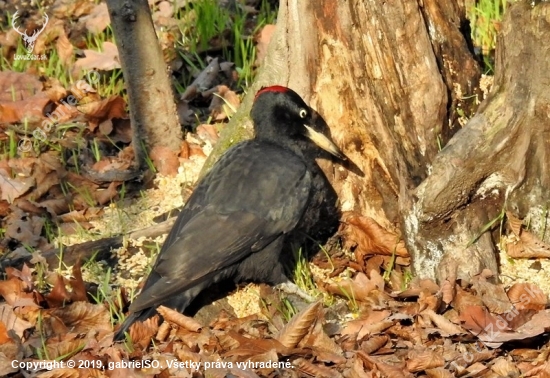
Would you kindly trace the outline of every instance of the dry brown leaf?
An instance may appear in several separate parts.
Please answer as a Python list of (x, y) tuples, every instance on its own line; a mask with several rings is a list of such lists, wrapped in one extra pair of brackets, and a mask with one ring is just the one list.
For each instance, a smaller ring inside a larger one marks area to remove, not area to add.
[(79, 301), (64, 307), (50, 310), (51, 315), (57, 317), (73, 332), (79, 334), (85, 334), (92, 330), (113, 330), (110, 321), (110, 315), (107, 309), (102, 304), (93, 304)]
[(96, 190), (91, 193), (95, 201), (100, 205), (104, 205), (111, 202), (115, 197), (119, 195), (118, 188), (122, 183), (118, 181), (114, 181), (109, 184), (109, 186), (103, 190)]
[(474, 295), (470, 293), (463, 289), (457, 284), (455, 287), (456, 294), (452, 302), (452, 307), (460, 313), (464, 313), (469, 306), (483, 306), (483, 302), (480, 297)]
[[(18, 359), (14, 356), (8, 356), (3, 353), (0, 352), (0, 376), (8, 377), (9, 376), (15, 376), (11, 373), (15, 373), (19, 371), (19, 367), (14, 367), (12, 366), (12, 362)], [(1, 43), (1, 38), (0, 41)]]
[(0, 309), (0, 345), (2, 345), (12, 341), (8, 334), (8, 330), (6, 324), (7, 320), (4, 319), (4, 308)]
[[(60, 29), (63, 30), (63, 22), (64, 21), (52, 18), (46, 25), (42, 24), (42, 25), (46, 26), (43, 33), (38, 34), (34, 45), (33, 54), (38, 55), (44, 55), (46, 51), (46, 45), (51, 43), (59, 35)], [(38, 27), (38, 23), (33, 26), (31, 23), (31, 27)]]
[(153, 20), (156, 22), (160, 23), (160, 25), (166, 26), (169, 24), (169, 20), (171, 19), (174, 14), (174, 9), (173, 4), (167, 1), (161, 1), (157, 6), (158, 11), (153, 14)]
[(367, 369), (371, 371), (379, 371), (382, 376), (391, 378), (412, 377), (413, 375), (409, 373), (406, 369), (406, 363), (402, 360), (397, 363), (389, 364), (380, 359), (366, 355), (363, 351), (358, 351), (357, 354), (363, 361), (365, 364)]
[(66, 303), (71, 302), (71, 295), (67, 289), (65, 280), (63, 276), (57, 273), (56, 280), (54, 286), (50, 292), (50, 293), (45, 296), (46, 299), (50, 308), (56, 308), (62, 306)]
[(150, 153), (150, 157), (160, 174), (167, 176), (173, 176), (177, 175), (179, 166), (178, 151), (173, 151), (167, 147), (159, 146), (155, 146)]
[(521, 235), (523, 225), (521, 220), (513, 215), (511, 212), (506, 212), (507, 222), (508, 220), (508, 225), (513, 233), (518, 237)]
[(65, 66), (69, 66), (72, 62), (74, 54), (74, 48), (66, 34), (63, 29), (63, 31), (58, 37), (56, 43), (56, 51), (57, 51), (61, 61)]
[(546, 378), (550, 378), (550, 361), (547, 361), (538, 366), (534, 367), (531, 362), (526, 362), (518, 364), (520, 371), (523, 373), (522, 376), (527, 377)]
[(217, 130), (215, 125), (204, 124), (200, 124), (196, 129), (196, 133), (198, 138), (212, 145), (216, 144), (219, 138)]
[(516, 283), (508, 290), (507, 295), (510, 301), (514, 306), (518, 310), (530, 309), (539, 311), (544, 309), (547, 304), (547, 296), (537, 285), (529, 283)]
[(234, 347), (230, 342), (223, 342), (224, 346), (231, 346), (231, 349), (224, 353), (222, 357), (234, 357), (249, 358), (268, 351), (273, 350), (280, 354), (286, 355), (290, 354), (290, 351), (276, 339), (258, 339), (244, 336), (234, 331), (229, 331), (226, 335), (238, 342), (238, 346)]
[(456, 293), (455, 288), (455, 284), (456, 284), (455, 280), (445, 280), (441, 285), (442, 300), (446, 305), (450, 305), (453, 300)]
[(345, 360), (341, 362), (342, 349), (334, 340), (333, 338), (330, 338), (324, 330), (321, 322), (317, 321), (313, 329), (310, 333), (308, 337), (304, 337), (298, 345), (304, 348), (313, 348), (317, 355), (317, 359), (324, 362), (338, 363), (345, 363)]
[(218, 339), (219, 343), (223, 350), (234, 350), (238, 348), (239, 347), (239, 343), (237, 340), (226, 333), (224, 333), (220, 335), (219, 334)]
[(78, 378), (82, 377), (81, 372), (79, 369), (67, 368), (56, 368), (39, 374), (38, 377), (43, 378)]
[[(277, 353), (275, 349), (271, 349), (263, 353), (252, 356), (247, 360), (253, 363), (266, 362), (278, 362), (279, 358)], [(275, 368), (261, 368), (256, 370), (260, 373), (262, 377), (267, 377), (275, 371)], [(247, 370), (250, 371), (252, 370)]]
[(440, 290), (439, 286), (431, 279), (420, 279), (415, 277), (409, 284), (407, 289), (401, 292), (396, 294), (391, 295), (400, 298), (408, 298), (415, 297), (419, 296), (421, 292), (427, 290), (429, 293), (434, 294), (438, 293)]
[(227, 86), (223, 85), (219, 85), (216, 87), (216, 91), (213, 96), (209, 108), (212, 118), (217, 121), (222, 121), (228, 118), (233, 115), (240, 105), (240, 98), (234, 91), (230, 90)]
[(329, 293), (338, 294), (351, 299), (352, 298), (359, 301), (366, 301), (368, 298), (370, 293), (375, 290), (379, 291), (383, 291), (385, 283), (383, 279), (377, 271), (371, 271), (371, 276), (374, 279), (369, 279), (364, 273), (360, 272), (352, 279), (346, 279), (339, 282), (334, 282), (325, 286), (325, 288)]
[(18, 198), (19, 198), (29, 191), (35, 184), (34, 178), (30, 177), (22, 178), (20, 177), (12, 178), (10, 174), (5, 169), (0, 169), (0, 199), (5, 200), (10, 203), (12, 203)]
[(342, 331), (342, 335), (357, 335), (357, 340), (361, 340), (365, 337), (374, 334), (379, 333), (395, 324), (393, 320), (388, 319), (391, 314), (390, 310), (384, 310), (382, 311), (372, 311), (360, 319), (354, 320), (347, 323)]
[(2, 324), (3, 332), (1, 332), (1, 340), (0, 344), (4, 344), (10, 340), (9, 333), (10, 330), (14, 331), (21, 339), (25, 331), (33, 326), (30, 322), (22, 319), (15, 314), (11, 305), (3, 303), (5, 304), (0, 304), (0, 324)]
[[(540, 335), (550, 328), (550, 310), (544, 310), (532, 315), (530, 312), (525, 315), (531, 319), (519, 327), (513, 332), (502, 332), (502, 330), (496, 327), (487, 330), (487, 333), (478, 337), (488, 345), (492, 343), (498, 344), (499, 343), (515, 340), (522, 340)], [(508, 321), (510, 325), (514, 320), (514, 318), (508, 318), (502, 321)], [(515, 317), (521, 317), (523, 313), (521, 312)], [(533, 310), (525, 310), (529, 312)], [(512, 316), (515, 314), (509, 314)]]
[(83, 70), (95, 70), (110, 71), (114, 69), (121, 68), (117, 46), (113, 42), (105, 41), (102, 46), (102, 52), (92, 50), (84, 49), (85, 58), (81, 58), (76, 61), (74, 67), (73, 76), (78, 76), (78, 73)]
[(5, 200), (1, 200), (0, 198), (0, 218), (4, 218), (9, 214), (10, 210), (10, 204)]
[(111, 96), (111, 97), (94, 101), (79, 105), (76, 108), (90, 119), (96, 121), (97, 126), (106, 119), (121, 118), (127, 118), (126, 108), (126, 104), (123, 98), (119, 96)]
[(451, 322), (443, 316), (435, 313), (434, 311), (427, 309), (422, 312), (422, 314), (428, 316), (431, 322), (435, 324), (439, 329), (441, 335), (445, 337), (463, 334), (465, 333), (465, 330)]
[(293, 361), (293, 366), (300, 371), (310, 376), (317, 377), (329, 378), (336, 377), (341, 377), (343, 376), (334, 369), (329, 368), (322, 365), (314, 364), (308, 361), (303, 358), (298, 358)]
[(387, 345), (390, 340), (390, 339), (388, 335), (375, 335), (370, 337), (365, 341), (361, 343), (361, 350), (368, 354), (371, 354), (377, 351), (386, 345)]
[(481, 298), (484, 305), (488, 308), (491, 313), (498, 314), (506, 313), (512, 309), (512, 305), (502, 285), (498, 284), (494, 284), (488, 281), (484, 278), (480, 276), (472, 277), (472, 287)]
[(203, 150), (201, 146), (195, 143), (188, 143), (189, 147), (189, 156), (195, 156), (206, 157), (206, 155)]
[[(128, 368), (123, 367), (119, 368), (116, 368), (112, 370), (108, 371), (109, 378), (145, 378), (141, 371), (141, 369), (135, 369), (130, 367)], [(109, 361), (114, 364), (118, 364), (122, 363), (123, 359), (121, 349), (117, 346), (113, 346), (105, 349), (104, 354), (109, 357)]]
[(515, 366), (510, 357), (506, 358), (507, 357), (497, 357), (493, 362), (491, 366), (491, 370), (499, 376), (504, 377), (518, 377), (521, 375), (519, 369)]
[(473, 376), (477, 377), (478, 376), (482, 376), (482, 372), (483, 373), (489, 369), (483, 364), (481, 363), (475, 363), (473, 364), (464, 370), (469, 374), (466, 376)]
[(33, 74), (27, 73), (8, 71), (0, 71), (0, 103), (24, 100), (42, 91), (43, 85), (37, 76)]
[(59, 232), (63, 235), (72, 235), (76, 234), (80, 231), (93, 229), (94, 227), (91, 223), (87, 222), (81, 222), (77, 223), (63, 223), (58, 225)]
[(430, 309), (434, 311), (438, 310), (440, 308), (441, 304), (441, 296), (439, 295), (434, 295), (430, 293), (427, 289), (425, 289), (420, 292), (418, 299), (418, 302), (420, 310), (421, 311), (425, 309)]
[(297, 314), (283, 327), (275, 338), (283, 345), (288, 348), (294, 348), (309, 331), (312, 325), (317, 321), (321, 307), (321, 302), (316, 302), (311, 304), (299, 313)]
[(104, 173), (110, 171), (123, 171), (128, 169), (130, 165), (126, 162), (118, 160), (117, 158), (107, 157), (102, 157), (100, 161), (95, 162), (91, 167), (92, 170), (99, 173)]
[(59, 215), (58, 218), (61, 222), (69, 223), (70, 222), (87, 222), (91, 220), (97, 219), (98, 217), (102, 216), (105, 210), (101, 207), (91, 207), (86, 209), (80, 210), (76, 210), (63, 214)]
[(347, 365), (351, 365), (351, 370), (350, 368), (347, 372), (347, 376), (351, 378), (369, 378), (374, 377), (374, 374), (372, 370), (369, 371), (369, 375), (365, 370), (364, 365), (362, 360), (355, 354), (353, 354), (353, 355)]
[(407, 365), (408, 370), (412, 372), (418, 372), (430, 369), (441, 367), (445, 366), (445, 361), (442, 355), (435, 351), (424, 348), (420, 349), (411, 350), (408, 354), (408, 358)]
[(108, 27), (110, 23), (110, 19), (106, 3), (102, 3), (95, 5), (93, 9), (89, 15), (84, 17), (80, 18), (79, 22), (84, 22), (87, 30), (93, 34), (98, 34), (104, 31)]
[(426, 375), (430, 378), (451, 378), (456, 377), (450, 371), (441, 367), (433, 369), (428, 369), (425, 371)]
[(72, 339), (59, 341), (57, 342), (53, 342), (49, 339), (46, 346), (47, 356), (52, 359), (56, 359), (62, 356), (68, 357), (73, 355), (80, 351), (85, 345), (85, 341), (81, 339), (72, 338)]
[(209, 369), (208, 370), (208, 378), (226, 378), (229, 374), (229, 369), (219, 368), (211, 368)]
[(70, 279), (70, 284), (72, 289), (71, 298), (72, 301), (88, 301), (87, 293), (85, 285), (82, 276), (80, 258), (72, 269), (72, 275), (74, 277)]
[(0, 294), (9, 305), (14, 306), (27, 306), (40, 307), (35, 303), (35, 298), (30, 286), (18, 277), (11, 276), (6, 280), (0, 281)]
[(130, 337), (134, 344), (139, 346), (141, 349), (145, 349), (150, 343), (152, 337), (158, 332), (159, 324), (158, 326), (159, 320), (158, 314), (142, 322), (138, 321), (132, 324), (129, 330)]
[(343, 215), (342, 225), (339, 232), (345, 240), (344, 245), (345, 248), (351, 250), (355, 247), (356, 261), (363, 266), (367, 256), (379, 254), (390, 256), (394, 255), (407, 258), (410, 257), (404, 243), (398, 235), (391, 231), (386, 230), (382, 227), (372, 218), (358, 215), (352, 212), (348, 212)]
[(63, 102), (68, 95), (68, 92), (63, 85), (58, 79), (50, 77), (51, 78), (47, 78), (44, 84), (45, 92), (47, 96), (51, 101), (55, 103), (60, 103), (63, 99)]
[(497, 330), (501, 332), (511, 331), (511, 329), (506, 321), (502, 318), (493, 316), (484, 306), (466, 306), (460, 314), (460, 318), (463, 327), (471, 331), (473, 334), (478, 335)]
[(201, 362), (202, 358), (200, 354), (195, 352), (192, 352), (189, 348), (182, 344), (175, 344), (174, 347), (174, 352), (180, 361), (188, 361), (196, 363)]
[(511, 213), (507, 212), (508, 224), (515, 235), (519, 240), (515, 242), (507, 243), (506, 247), (506, 251), (509, 256), (515, 258), (546, 258), (550, 257), (550, 247), (530, 232), (523, 229), (522, 221), (515, 217)]
[(44, 113), (46, 107), (51, 101), (46, 92), (40, 92), (23, 100), (15, 101), (8, 101), (0, 102), (0, 123), (7, 123), (26, 122), (29, 124), (35, 124), (40, 123), (45, 120)]
[(202, 329), (202, 325), (198, 322), (192, 318), (184, 315), (177, 311), (169, 308), (165, 306), (159, 306), (156, 311), (163, 317), (165, 321), (172, 323), (193, 332), (198, 332)]

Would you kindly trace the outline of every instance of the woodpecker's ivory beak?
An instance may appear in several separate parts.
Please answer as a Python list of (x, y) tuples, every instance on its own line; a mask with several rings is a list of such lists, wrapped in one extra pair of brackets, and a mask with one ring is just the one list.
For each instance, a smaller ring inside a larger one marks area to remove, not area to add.
[(347, 159), (338, 147), (327, 137), (321, 133), (316, 131), (308, 125), (304, 125), (307, 131), (306, 136), (312, 140), (316, 145), (335, 156), (343, 160)]

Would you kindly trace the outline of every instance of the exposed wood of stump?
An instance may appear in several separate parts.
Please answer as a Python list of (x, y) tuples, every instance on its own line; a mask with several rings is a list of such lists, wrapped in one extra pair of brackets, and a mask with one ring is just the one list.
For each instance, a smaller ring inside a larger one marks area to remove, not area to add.
[(532, 7), (526, 2), (520, 2), (511, 7), (505, 17), (497, 45), (495, 79), (491, 94), (481, 105), (477, 113), (437, 156), (433, 163), (432, 172), (416, 191), (419, 200), (407, 218), (410, 234), (409, 244), (415, 253), (417, 270), (421, 270), (426, 263), (437, 269), (439, 276), (454, 275), (458, 268), (458, 277), (466, 278), (484, 266), (496, 270), (494, 244), (487, 233), (468, 249), (464, 247), (478, 235), (482, 227), (505, 208), (521, 218), (530, 216), (532, 227), (537, 234), (546, 223), (545, 215), (550, 199), (550, 46), (550, 4), (544, 3)]
[[(413, 190), (428, 176), (429, 168), (439, 150), (460, 127), (456, 119), (460, 108), (468, 115), (474, 105), (480, 70), (469, 49), (468, 42), (463, 33), (466, 22), (464, 9), (458, 1), (425, 0), (421, 6), (416, 2), (379, 2), (323, 0), (308, 1), (289, 0), (281, 1), (277, 26), (264, 67), (251, 94), (262, 85), (283, 84), (295, 89), (322, 115), (331, 129), (332, 135), (358, 169), (352, 169), (353, 163), (345, 166), (323, 159), (320, 163), (339, 195), (342, 210), (356, 212), (373, 219), (384, 228), (398, 233), (404, 217), (414, 205)], [(238, 115), (226, 130), (214, 158), (228, 145), (223, 140), (239, 140), (241, 135), (250, 135), (250, 125), (245, 120), (250, 108), (251, 96), (247, 98)], [(420, 269), (421, 275), (431, 275)]]

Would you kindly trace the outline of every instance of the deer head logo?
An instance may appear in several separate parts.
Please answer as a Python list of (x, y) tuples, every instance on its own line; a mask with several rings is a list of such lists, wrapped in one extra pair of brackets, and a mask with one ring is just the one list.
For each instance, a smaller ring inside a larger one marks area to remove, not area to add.
[(18, 11), (13, 15), (12, 22), (12, 26), (14, 30), (22, 36), (28, 53), (31, 54), (33, 52), (36, 40), (40, 34), (45, 28), (47, 24), (49, 19), (47, 14), (44, 14), (44, 21), (41, 30), (35, 30), (31, 36), (27, 35), (27, 31), (25, 28), (25, 32), (20, 32), (18, 27), (14, 24), (18, 17)]

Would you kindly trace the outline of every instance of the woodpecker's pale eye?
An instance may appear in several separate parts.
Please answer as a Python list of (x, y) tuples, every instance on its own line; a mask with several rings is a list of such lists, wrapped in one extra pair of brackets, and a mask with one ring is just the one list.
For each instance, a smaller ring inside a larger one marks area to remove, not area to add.
[(307, 110), (305, 109), (301, 109), (299, 112), (300, 117), (302, 118), (306, 118), (307, 114)]

